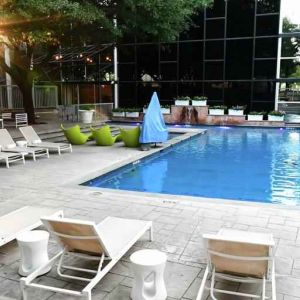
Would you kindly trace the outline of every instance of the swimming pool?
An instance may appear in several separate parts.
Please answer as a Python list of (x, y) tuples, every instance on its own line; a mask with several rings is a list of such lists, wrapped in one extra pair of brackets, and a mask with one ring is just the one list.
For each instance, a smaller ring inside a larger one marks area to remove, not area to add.
[(300, 204), (300, 130), (227, 127), (209, 127), (206, 134), (197, 136), (165, 151), (143, 160), (139, 163), (129, 165), (84, 183), (84, 185), (105, 188), (160, 193), (240, 200), (277, 203), (296, 205)]

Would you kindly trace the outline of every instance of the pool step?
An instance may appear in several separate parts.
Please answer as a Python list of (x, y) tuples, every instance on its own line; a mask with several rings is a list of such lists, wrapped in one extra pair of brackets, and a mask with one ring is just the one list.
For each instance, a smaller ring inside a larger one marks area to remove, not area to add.
[(300, 123), (298, 122), (287, 122), (285, 123), (286, 127), (287, 128), (300, 128)]

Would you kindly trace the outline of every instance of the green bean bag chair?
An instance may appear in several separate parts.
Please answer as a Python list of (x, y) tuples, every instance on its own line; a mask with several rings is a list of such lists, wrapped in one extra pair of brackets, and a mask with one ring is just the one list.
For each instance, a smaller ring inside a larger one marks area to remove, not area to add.
[(139, 126), (129, 130), (125, 130), (120, 128), (121, 136), (122, 140), (123, 140), (126, 147), (130, 147), (135, 148), (139, 146), (140, 145), (139, 140), (140, 132), (140, 128)]
[(65, 136), (69, 142), (73, 145), (81, 145), (85, 144), (88, 140), (92, 138), (92, 134), (85, 134), (81, 132), (79, 124), (69, 128), (64, 128), (62, 124), (61, 123), (61, 128), (63, 131)]
[(110, 128), (108, 125), (106, 125), (98, 129), (91, 128), (92, 135), (97, 145), (102, 146), (110, 146), (120, 139), (120, 135), (114, 136), (112, 136)]

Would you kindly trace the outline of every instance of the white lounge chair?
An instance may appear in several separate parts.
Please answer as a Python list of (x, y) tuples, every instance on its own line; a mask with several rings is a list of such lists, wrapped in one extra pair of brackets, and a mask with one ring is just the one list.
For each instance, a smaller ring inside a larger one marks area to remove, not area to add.
[(32, 126), (27, 126), (25, 127), (21, 127), (20, 130), (22, 134), (26, 140), (28, 144), (28, 146), (36, 147), (40, 147), (48, 149), (50, 151), (57, 151), (60, 156), (62, 151), (68, 151), (72, 152), (72, 145), (67, 143), (61, 143), (43, 142), (35, 131)]
[(63, 216), (63, 212), (56, 209), (38, 207), (30, 206), (25, 206), (0, 217), (0, 246), (1, 246), (15, 239), (17, 235), (25, 231), (31, 230), (42, 225), (40, 218), (43, 216), (47, 215)]
[(31, 155), (35, 161), (37, 156), (38, 157), (42, 156), (46, 156), (49, 158), (49, 150), (41, 147), (18, 147), (13, 140), (9, 133), (6, 129), (0, 129), (0, 141), (1, 151), (6, 152), (20, 153), (24, 153), (26, 155)]
[[(97, 225), (93, 222), (62, 218), (42, 218), (43, 223), (54, 236), (62, 246), (63, 250), (56, 255), (46, 264), (35, 271), (27, 277), (21, 279), (21, 286), (23, 299), (27, 300), (27, 288), (34, 288), (71, 295), (75, 297), (83, 297), (79, 299), (91, 300), (91, 291), (95, 286), (111, 269), (120, 259), (136, 242), (148, 230), (150, 234), (150, 240), (152, 240), (152, 222), (138, 220), (108, 217)], [(83, 282), (87, 282), (86, 286), (80, 291), (73, 290), (48, 286), (31, 282), (47, 268), (54, 265), (58, 259), (57, 274), (63, 278), (79, 280)], [(73, 265), (65, 265), (64, 260), (66, 256), (76, 257), (85, 260), (99, 261), (97, 270), (91, 269), (80, 268)], [(68, 273), (64, 273), (64, 270), (85, 273), (95, 276), (92, 278), (78, 276)]]
[(17, 154), (15, 153), (1, 152), (1, 145), (0, 147), (0, 161), (5, 161), (7, 169), (8, 167), (9, 169), (9, 164), (13, 162), (20, 161), (22, 160), (24, 165), (25, 163), (25, 155), (28, 153), (19, 153)]
[[(217, 300), (215, 293), (230, 295), (234, 295), (242, 297), (248, 297), (252, 299), (269, 299), (276, 300), (275, 272), (274, 249), (275, 245), (272, 234), (264, 233), (255, 233), (251, 232), (227, 229), (222, 229), (216, 234), (204, 234), (203, 238), (206, 246), (208, 262), (196, 300), (201, 300), (205, 289), (210, 290), (210, 298)], [(224, 279), (230, 281), (242, 283), (260, 283), (262, 286), (262, 291), (259, 295), (215, 288), (215, 282), (216, 278)], [(271, 297), (266, 297), (266, 282), (271, 282)], [(211, 283), (209, 287), (206, 287), (206, 282), (210, 273), (211, 275)]]

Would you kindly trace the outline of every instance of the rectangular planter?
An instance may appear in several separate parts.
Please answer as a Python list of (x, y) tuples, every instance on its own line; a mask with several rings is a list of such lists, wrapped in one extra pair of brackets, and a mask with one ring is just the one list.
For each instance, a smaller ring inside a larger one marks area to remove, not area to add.
[(171, 109), (169, 108), (161, 108), (162, 115), (163, 114), (170, 114), (171, 113)]
[(225, 114), (225, 110), (223, 109), (209, 109), (209, 114), (212, 115), (224, 115)]
[(207, 100), (192, 100), (192, 106), (207, 106)]
[(248, 115), (247, 118), (248, 121), (263, 121), (263, 115)]
[(244, 110), (239, 110), (229, 109), (228, 111), (228, 115), (235, 116), (243, 116), (244, 114)]
[(268, 115), (268, 121), (276, 121), (283, 122), (284, 120), (284, 116), (278, 116), (272, 115)]
[(125, 117), (125, 112), (112, 112), (113, 117)]
[(190, 105), (190, 101), (188, 100), (175, 100), (175, 105), (178, 106), (189, 106)]
[(139, 112), (126, 112), (126, 117), (134, 118), (138, 118), (139, 116)]

